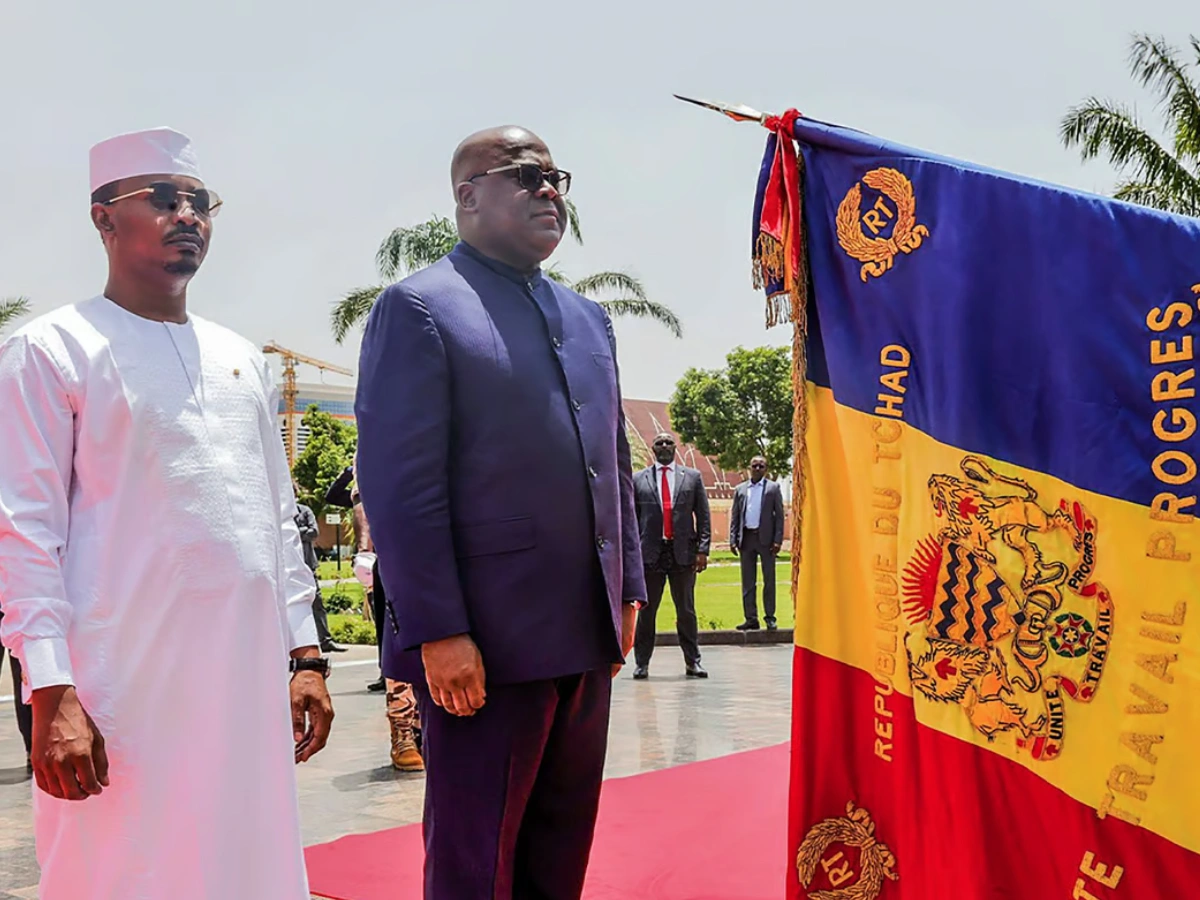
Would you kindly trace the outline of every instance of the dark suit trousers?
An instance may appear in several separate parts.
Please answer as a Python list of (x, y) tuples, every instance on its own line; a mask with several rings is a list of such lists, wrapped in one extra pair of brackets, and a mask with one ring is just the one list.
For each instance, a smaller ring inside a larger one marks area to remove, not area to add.
[(676, 609), (677, 631), (685, 662), (690, 665), (699, 662), (698, 627), (695, 605), (696, 571), (691, 567), (680, 566), (675, 560), (671, 547), (665, 543), (657, 563), (645, 567), (645, 578), (648, 596), (646, 608), (639, 613), (635, 637), (635, 662), (638, 667), (648, 667), (655, 647), (657, 614), (662, 601), (665, 584), (669, 581), (672, 600)]
[(594, 833), (605, 759), (611, 694), (611, 672), (605, 669), (568, 677), (511, 685), (488, 685), (486, 703), (473, 717), (454, 717), (433, 703), (425, 684), (415, 685), (422, 724), (426, 767), (424, 900), (578, 900), (581, 895)]
[[(10, 663), (14, 689), (14, 703), (18, 728), (23, 740), (27, 757), (31, 751), (32, 719), (32, 707), (22, 702), (22, 671), (20, 663), (16, 656), (10, 653)], [(6, 652), (0, 644), (0, 662)]]
[(370, 603), (373, 617), (376, 637), (377, 657), (382, 662), (383, 632), (384, 624), (387, 617), (388, 603), (377, 560), (372, 567), (372, 580), (373, 586), (368, 599)]
[(758, 620), (756, 593), (757, 569), (761, 561), (764, 582), (763, 587), (763, 608), (765, 617), (773, 620), (776, 616), (776, 584), (775, 571), (776, 555), (768, 549), (761, 549), (758, 531), (753, 529), (746, 529), (743, 533), (742, 543), (739, 549), (743, 595), (744, 614), (747, 621)]
[(332, 641), (331, 634), (329, 630), (327, 612), (324, 605), (321, 589), (318, 583), (313, 604), (314, 617), (318, 635), (318, 639), (321, 649), (326, 649)]

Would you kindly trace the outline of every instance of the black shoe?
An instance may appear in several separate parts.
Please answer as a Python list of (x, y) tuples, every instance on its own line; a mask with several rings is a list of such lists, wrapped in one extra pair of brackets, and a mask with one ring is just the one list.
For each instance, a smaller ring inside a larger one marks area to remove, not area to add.
[(638, 666), (634, 669), (633, 676), (633, 680), (644, 680), (648, 679), (648, 667), (644, 666)]
[(327, 653), (334, 652), (346, 652), (347, 648), (343, 647), (332, 642), (329, 643), (321, 647), (321, 652)]
[(383, 692), (386, 687), (385, 681), (383, 677), (380, 677), (377, 681), (367, 684), (367, 690), (373, 692)]
[(760, 630), (760, 626), (758, 620), (754, 619), (752, 620), (748, 620), (737, 626), (736, 625), (736, 630), (741, 631), (755, 631)]
[(700, 678), (704, 679), (708, 678), (708, 674), (704, 668), (698, 663), (688, 664), (686, 671), (686, 676), (692, 678)]
[(770, 632), (777, 631), (778, 627), (776, 619), (771, 617), (765, 618), (766, 630)]

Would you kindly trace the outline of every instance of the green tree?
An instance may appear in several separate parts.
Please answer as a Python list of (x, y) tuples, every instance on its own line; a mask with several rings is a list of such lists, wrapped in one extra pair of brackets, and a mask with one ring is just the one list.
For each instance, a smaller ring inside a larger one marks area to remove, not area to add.
[(717, 370), (689, 369), (678, 382), (670, 404), (671, 423), (685, 441), (694, 444), (700, 451), (717, 459), (722, 467), (730, 471), (745, 470), (754, 456), (764, 455), (774, 478), (786, 476), (791, 471), (792, 447), (793, 398), (790, 353), (785, 347), (763, 347), (752, 349), (737, 347), (726, 356), (726, 368)]
[(1178, 51), (1160, 38), (1137, 34), (1131, 45), (1130, 66), (1134, 79), (1156, 95), (1170, 142), (1169, 150), (1140, 123), (1132, 107), (1092, 97), (1070, 110), (1061, 123), (1061, 139), (1067, 148), (1077, 148), (1085, 161), (1105, 154), (1122, 176), (1114, 192), (1115, 198), (1190, 216), (1200, 216), (1200, 87), (1188, 72), (1200, 64), (1200, 40), (1193, 36), (1189, 42), (1194, 61), (1184, 62)]
[(303, 452), (298, 456), (293, 467), (293, 476), (300, 487), (299, 501), (311, 507), (319, 519), (325, 512), (324, 496), (327, 489), (347, 467), (352, 464), (357, 444), (357, 431), (354, 425), (338, 419), (314, 405), (309, 407), (302, 420), (302, 425), (309, 429), (309, 436)]
[[(365, 320), (378, 295), (390, 284), (410, 273), (432, 264), (452, 250), (460, 238), (455, 224), (447, 217), (436, 216), (416, 226), (396, 228), (383, 241), (375, 255), (380, 284), (350, 290), (334, 307), (331, 313), (331, 328), (337, 342), (341, 343), (354, 328)], [(659, 322), (677, 337), (682, 337), (682, 325), (677, 315), (667, 306), (650, 300), (640, 280), (625, 272), (605, 271), (572, 282), (557, 265), (551, 264), (543, 270), (547, 276), (598, 302), (611, 316), (644, 318)], [(576, 207), (568, 200), (568, 229), (575, 242), (583, 244)]]
[(29, 299), (22, 297), (0, 300), (0, 334), (4, 331), (7, 326), (30, 311)]

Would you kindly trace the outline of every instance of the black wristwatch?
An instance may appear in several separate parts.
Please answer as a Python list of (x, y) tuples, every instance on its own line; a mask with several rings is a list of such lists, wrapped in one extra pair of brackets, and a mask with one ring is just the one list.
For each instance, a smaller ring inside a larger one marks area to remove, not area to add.
[(329, 676), (331, 671), (331, 664), (327, 657), (308, 658), (293, 658), (289, 660), (289, 671), (293, 674), (300, 671), (315, 671), (320, 673), (326, 680)]

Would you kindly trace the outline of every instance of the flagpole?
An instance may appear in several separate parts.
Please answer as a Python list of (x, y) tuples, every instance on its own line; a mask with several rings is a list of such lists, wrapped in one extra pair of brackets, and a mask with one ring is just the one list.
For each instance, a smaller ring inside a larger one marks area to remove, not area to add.
[(718, 112), (735, 121), (752, 121), (764, 125), (772, 116), (741, 104), (727, 104), (715, 101), (696, 99), (675, 94), (676, 99)]

